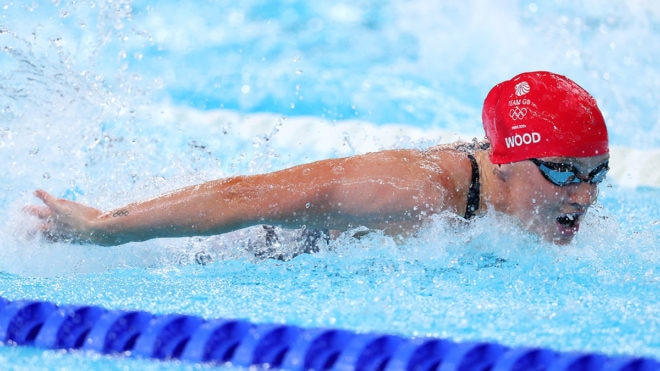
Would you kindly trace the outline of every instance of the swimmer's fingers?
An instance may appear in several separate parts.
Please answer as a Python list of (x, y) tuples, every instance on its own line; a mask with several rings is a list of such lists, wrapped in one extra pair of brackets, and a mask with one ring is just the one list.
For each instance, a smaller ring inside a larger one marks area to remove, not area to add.
[(34, 195), (42, 201), (49, 209), (53, 210), (57, 210), (59, 209), (58, 204), (59, 203), (66, 200), (56, 198), (44, 190), (39, 189), (34, 192)]
[(46, 206), (26, 206), (24, 210), (40, 219), (41, 223), (35, 228), (45, 239), (54, 242), (64, 242), (81, 241), (89, 239), (89, 226), (93, 219), (99, 216), (102, 212), (97, 209), (72, 201), (55, 197), (42, 190), (38, 190), (34, 193)]
[(28, 237), (33, 238), (37, 236), (40, 236), (49, 241), (54, 242), (58, 241), (59, 238), (55, 229), (56, 227), (53, 221), (53, 214), (50, 208), (46, 206), (42, 206), (28, 205), (23, 208), (24, 213), (35, 217), (39, 219), (38, 222), (28, 227), (26, 234)]
[(29, 215), (31, 215), (39, 219), (39, 222), (35, 224), (28, 229), (27, 234), (30, 237), (40, 236), (51, 242), (56, 242), (61, 240), (60, 236), (62, 232), (58, 230), (58, 225), (54, 221), (55, 217), (53, 211), (47, 206), (28, 205), (23, 208), (23, 212)]
[(74, 242), (82, 240), (79, 229), (73, 226), (65, 220), (62, 220), (55, 216), (49, 208), (45, 206), (40, 207), (34, 206), (30, 206), (25, 208), (27, 212), (37, 217), (41, 220), (31, 228), (28, 231), (27, 235), (31, 237), (40, 236), (50, 242)]
[(28, 205), (23, 208), (23, 212), (30, 215), (34, 216), (40, 219), (46, 219), (51, 218), (53, 214), (51, 209), (49, 207), (45, 206)]
[(100, 210), (73, 201), (60, 198), (53, 196), (47, 192), (42, 190), (37, 190), (34, 194), (42, 201), (51, 212), (53, 217), (54, 217), (58, 220), (65, 219), (69, 219), (72, 221), (81, 221), (90, 220), (97, 217), (101, 214)]
[(54, 206), (56, 198), (46, 192), (42, 190), (38, 190), (34, 192), (35, 196), (41, 200), (46, 206), (28, 205), (23, 208), (23, 212), (27, 214), (31, 215), (43, 220), (44, 219), (52, 218), (55, 214), (58, 208)]

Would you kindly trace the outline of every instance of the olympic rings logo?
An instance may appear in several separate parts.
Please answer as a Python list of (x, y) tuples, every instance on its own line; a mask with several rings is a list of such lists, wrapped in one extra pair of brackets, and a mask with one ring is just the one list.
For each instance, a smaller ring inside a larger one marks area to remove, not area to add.
[(521, 108), (519, 107), (515, 107), (510, 110), (509, 115), (514, 121), (523, 119), (526, 115), (528, 111), (526, 107)]

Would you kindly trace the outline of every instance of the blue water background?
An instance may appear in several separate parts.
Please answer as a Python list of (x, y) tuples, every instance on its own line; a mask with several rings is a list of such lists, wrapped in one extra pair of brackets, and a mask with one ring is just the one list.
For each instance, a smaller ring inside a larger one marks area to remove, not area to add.
[[(222, 176), (265, 171), (323, 157), (362, 152), (361, 135), (370, 127), (404, 126), (398, 146), (420, 146), (443, 140), (443, 136), (405, 136), (414, 130), (456, 132), (467, 138), (481, 135), (480, 115), (483, 98), (492, 85), (522, 71), (544, 69), (566, 74), (593, 93), (605, 113), (613, 146), (639, 149), (643, 155), (626, 166), (641, 167), (660, 146), (660, 6), (652, 1), (455, 2), (417, 1), (250, 1), (205, 2), (147, 1), (5, 3), (0, 10), (0, 144), (1, 168), (0, 295), (12, 299), (28, 298), (166, 313), (173, 312), (312, 326), (327, 326), (419, 336), (439, 336), (459, 340), (490, 340), (513, 346), (522, 345), (660, 357), (660, 325), (659, 188), (655, 185), (620, 184), (613, 178), (602, 187), (599, 203), (571, 246), (560, 248), (540, 243), (495, 215), (461, 231), (440, 219), (402, 246), (379, 234), (360, 241), (339, 239), (330, 251), (299, 257), (289, 262), (257, 261), (242, 252), (240, 243), (230, 244), (225, 258), (203, 267), (192, 263), (193, 253), (217, 246), (219, 239), (167, 239), (110, 248), (44, 243), (24, 236), (30, 222), (19, 212), (23, 205), (35, 202), (31, 190), (40, 187), (66, 197), (108, 208), (185, 185)], [(181, 368), (189, 367), (0, 346), (0, 364), (12, 367), (55, 365), (103, 369), (110, 367)], [(288, 147), (277, 141), (295, 120), (309, 120), (309, 126)], [(339, 144), (321, 150), (318, 142), (340, 136)]]

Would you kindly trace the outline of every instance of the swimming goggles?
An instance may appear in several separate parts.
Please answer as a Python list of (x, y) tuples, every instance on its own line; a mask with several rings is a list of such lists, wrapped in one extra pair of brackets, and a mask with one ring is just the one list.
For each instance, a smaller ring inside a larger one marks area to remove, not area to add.
[(559, 163), (542, 161), (538, 159), (532, 158), (531, 160), (539, 169), (542, 175), (550, 182), (558, 186), (563, 186), (585, 182), (591, 184), (597, 184), (603, 181), (609, 169), (609, 161), (605, 161), (590, 172), (586, 178), (581, 177), (578, 175), (579, 171), (573, 164), (567, 163)]

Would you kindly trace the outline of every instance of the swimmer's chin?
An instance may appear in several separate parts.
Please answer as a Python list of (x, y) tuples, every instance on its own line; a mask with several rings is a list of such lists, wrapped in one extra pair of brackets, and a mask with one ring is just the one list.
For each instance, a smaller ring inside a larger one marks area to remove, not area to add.
[(570, 244), (573, 240), (577, 232), (577, 230), (575, 230), (571, 232), (573, 233), (561, 233), (560, 231), (559, 235), (556, 235), (549, 239), (549, 242), (559, 246), (564, 246)]
[(575, 236), (575, 233), (566, 234), (560, 233), (540, 234), (538, 235), (540, 239), (557, 246), (565, 246), (570, 244), (573, 240)]

